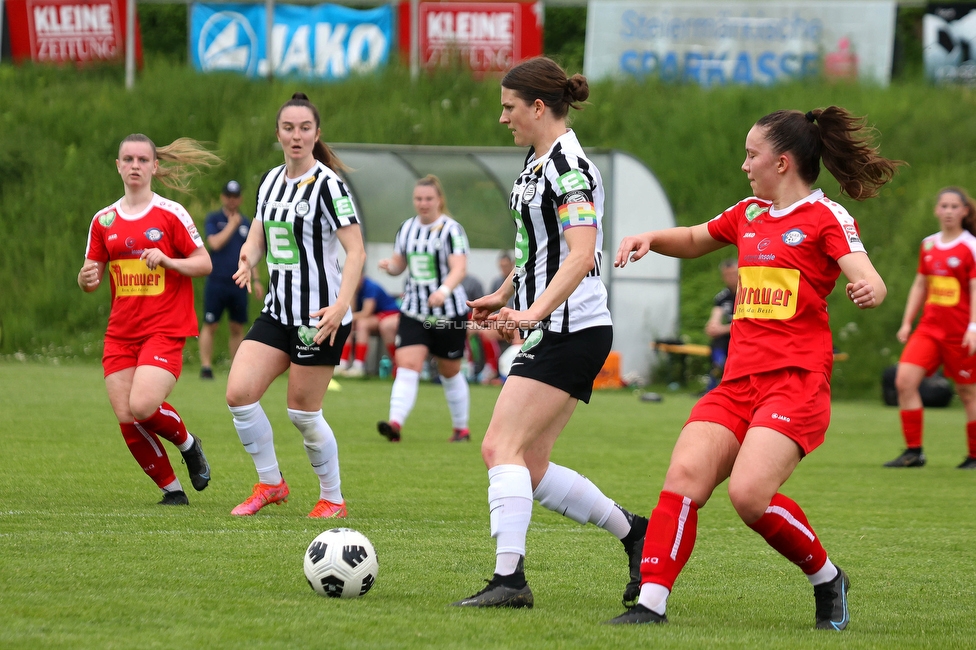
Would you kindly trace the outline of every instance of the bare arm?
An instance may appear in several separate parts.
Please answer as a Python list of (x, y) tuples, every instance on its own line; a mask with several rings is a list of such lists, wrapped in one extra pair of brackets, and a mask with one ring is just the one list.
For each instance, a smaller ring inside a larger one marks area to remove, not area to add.
[(577, 227), (564, 230), (564, 236), (569, 248), (569, 253), (548, 285), (531, 307), (523, 313), (523, 320), (540, 321), (546, 318), (560, 305), (565, 302), (586, 276), (594, 267), (594, 260), (597, 236), (597, 229), (593, 227)]
[(80, 288), (87, 293), (95, 291), (100, 285), (104, 275), (105, 263), (96, 261), (90, 259), (86, 259), (78, 275), (77, 281)]
[(614, 265), (621, 268), (631, 261), (636, 262), (651, 251), (667, 256), (681, 258), (695, 258), (717, 250), (728, 244), (716, 240), (708, 233), (707, 224), (699, 224), (691, 227), (678, 227), (644, 233), (626, 237), (622, 240), (617, 252)]
[(402, 255), (394, 252), (394, 255), (390, 258), (380, 260), (377, 267), (392, 276), (396, 276), (402, 273), (406, 268), (406, 258)]
[(704, 328), (706, 335), (712, 338), (729, 334), (731, 329), (731, 324), (726, 324), (722, 322), (724, 313), (723, 309), (717, 306), (713, 306), (708, 320)]
[(444, 304), (445, 300), (452, 294), (454, 289), (459, 285), (466, 275), (467, 261), (467, 255), (463, 254), (452, 254), (448, 258), (449, 273), (442, 283), (438, 290), (430, 294), (428, 300), (428, 304), (432, 307), (438, 307)]
[(844, 255), (837, 260), (842, 272), (849, 281), (846, 287), (846, 292), (850, 300), (861, 309), (868, 309), (877, 307), (883, 302), (887, 294), (887, 290), (883, 280), (874, 267), (866, 253), (860, 252), (855, 252)]
[(246, 287), (249, 293), (252, 291), (252, 270), (258, 263), (265, 250), (266, 244), (263, 223), (256, 218), (252, 224), (245, 242), (242, 246), (239, 258), (238, 271), (232, 276), (239, 287)]
[(927, 282), (924, 274), (916, 274), (915, 278), (910, 288), (903, 315), (902, 321), (898, 331), (895, 337), (902, 343), (906, 343), (912, 330), (914, 322), (923, 305), (927, 295)]
[(171, 258), (155, 248), (147, 249), (143, 252), (141, 258), (151, 270), (159, 266), (174, 271), (189, 277), (197, 277), (209, 275), (212, 269), (211, 257), (204, 247), (197, 248), (185, 258)]
[(336, 333), (357, 292), (366, 256), (361, 230), (358, 223), (337, 229), (336, 234), (346, 254), (342, 275), (342, 280), (335, 303), (309, 315), (320, 320), (317, 325), (318, 330), (314, 339), (316, 343), (321, 344), (328, 338), (330, 345), (334, 344)]
[(241, 216), (238, 212), (233, 215), (229, 215), (226, 226), (220, 231), (212, 235), (208, 235), (206, 241), (211, 250), (221, 250), (229, 241), (237, 230), (241, 223)]

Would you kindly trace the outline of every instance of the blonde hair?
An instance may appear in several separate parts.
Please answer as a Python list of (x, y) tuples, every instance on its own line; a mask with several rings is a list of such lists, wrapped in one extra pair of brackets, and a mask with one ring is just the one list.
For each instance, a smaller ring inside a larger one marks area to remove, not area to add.
[(441, 201), (441, 207), (440, 212), (443, 214), (450, 215), (450, 212), (448, 208), (446, 195), (439, 179), (436, 175), (430, 174), (416, 181), (415, 187), (424, 186), (433, 187)]
[(130, 134), (120, 143), (119, 149), (128, 142), (140, 142), (149, 144), (152, 150), (154, 159), (161, 162), (153, 177), (166, 187), (185, 193), (189, 191), (189, 180), (200, 172), (202, 168), (208, 168), (218, 166), (224, 162), (221, 158), (207, 149), (199, 142), (190, 138), (179, 138), (168, 145), (161, 147), (157, 147), (150, 138), (142, 134)]

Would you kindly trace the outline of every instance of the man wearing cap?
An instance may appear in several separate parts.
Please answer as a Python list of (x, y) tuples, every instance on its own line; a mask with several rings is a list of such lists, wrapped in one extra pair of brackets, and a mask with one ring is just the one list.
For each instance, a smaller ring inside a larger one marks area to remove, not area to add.
[[(214, 335), (224, 310), (228, 310), (229, 342), (229, 354), (232, 361), (243, 338), (244, 325), (248, 320), (248, 295), (246, 289), (238, 287), (232, 277), (237, 270), (241, 248), (247, 237), (251, 221), (239, 212), (241, 200), (241, 185), (235, 180), (229, 180), (220, 194), (222, 208), (207, 215), (205, 223), (206, 242), (210, 250), (213, 269), (206, 282), (204, 296), (204, 322), (199, 335), (199, 345), (201, 364), (201, 379), (212, 379), (212, 360)], [(259, 300), (263, 298), (264, 292), (257, 273), (258, 268), (254, 266), (251, 284)]]

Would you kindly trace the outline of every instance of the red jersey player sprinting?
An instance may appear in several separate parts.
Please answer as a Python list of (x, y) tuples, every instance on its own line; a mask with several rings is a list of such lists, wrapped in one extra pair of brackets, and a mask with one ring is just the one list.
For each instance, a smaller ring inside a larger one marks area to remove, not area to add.
[[(898, 341), (907, 344), (902, 353), (896, 373), (896, 386), (906, 450), (898, 457), (886, 463), (885, 467), (922, 467), (927, 462), (922, 448), (923, 405), (919, 390), (922, 380), (942, 366), (946, 375), (955, 382), (957, 391), (966, 411), (968, 454), (958, 469), (976, 469), (976, 333), (976, 204), (961, 188), (949, 187), (939, 191), (934, 212), (940, 223), (940, 231), (924, 239), (921, 245), (917, 274), (909, 293), (901, 326), (897, 333)], [(913, 334), (911, 326), (921, 309), (922, 315)]]
[[(104, 344), (103, 363), (107, 392), (127, 446), (139, 465), (164, 493), (160, 505), (188, 505), (188, 501), (159, 437), (176, 445), (185, 460), (194, 489), (203, 490), (209, 483), (211, 473), (199, 439), (188, 431), (176, 409), (166, 402), (182, 370), (182, 353), (186, 337), (198, 335), (191, 278), (211, 273), (211, 260), (189, 214), (180, 204), (160, 197), (150, 189), (153, 177), (173, 189), (184, 189), (194, 165), (213, 166), (220, 160), (193, 140), (181, 139), (158, 149), (146, 135), (134, 134), (122, 140), (116, 165), (124, 186), (124, 197), (95, 214), (90, 226), (85, 262), (78, 275), (78, 285), (86, 292), (97, 290), (107, 270), (111, 281), (112, 305)], [(175, 163), (160, 167), (159, 160)]]
[(866, 254), (855, 221), (844, 208), (813, 188), (822, 162), (839, 182), (843, 192), (857, 200), (872, 197), (892, 177), (899, 163), (881, 157), (862, 128), (863, 121), (841, 108), (833, 106), (807, 112), (779, 110), (760, 119), (746, 135), (744, 170), (755, 193), (708, 222), (688, 228), (674, 228), (623, 238), (614, 261), (619, 268), (652, 252), (681, 258), (698, 257), (730, 244), (738, 248), (738, 284), (729, 351), (722, 382), (697, 402), (675, 445), (661, 494), (648, 524), (641, 563), (641, 589), (637, 604), (610, 622), (616, 624), (665, 623), (667, 599), (694, 546), (698, 513), (717, 486), (727, 479), (730, 499), (741, 519), (777, 551), (801, 569), (814, 587), (816, 628), (842, 631), (850, 623), (847, 596), (851, 579), (831, 561), (799, 505), (779, 491), (803, 457), (822, 443), (830, 418), (830, 376), (832, 368), (832, 341), (825, 302), (842, 271), (847, 278), (846, 295), (861, 309), (875, 308), (884, 300), (887, 288)]

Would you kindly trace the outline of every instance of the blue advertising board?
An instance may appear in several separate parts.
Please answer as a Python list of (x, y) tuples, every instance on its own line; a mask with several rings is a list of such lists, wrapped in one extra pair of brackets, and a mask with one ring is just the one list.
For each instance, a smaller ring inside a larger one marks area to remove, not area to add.
[(392, 37), (392, 6), (385, 6), (367, 10), (358, 10), (327, 4), (313, 6), (275, 5), (270, 48), (266, 36), (266, 13), (264, 5), (248, 4), (194, 4), (191, 8), (190, 54), (193, 67), (203, 72), (230, 71), (253, 77), (267, 76), (270, 67), (274, 76), (296, 76), (325, 80), (338, 80), (351, 75), (371, 72), (388, 61)]

